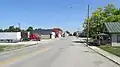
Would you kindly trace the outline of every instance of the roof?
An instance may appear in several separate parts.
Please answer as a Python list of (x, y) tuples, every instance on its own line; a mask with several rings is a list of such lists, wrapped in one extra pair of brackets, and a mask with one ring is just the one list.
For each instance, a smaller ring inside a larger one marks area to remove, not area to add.
[(50, 29), (38, 29), (31, 32), (33, 33), (37, 33), (41, 35), (47, 35), (51, 34), (52, 30)]
[(108, 33), (120, 33), (120, 22), (106, 22), (108, 23), (104, 23), (106, 28), (107, 28)]
[(56, 30), (62, 31), (62, 29), (58, 28), (54, 28), (52, 29), (53, 31)]

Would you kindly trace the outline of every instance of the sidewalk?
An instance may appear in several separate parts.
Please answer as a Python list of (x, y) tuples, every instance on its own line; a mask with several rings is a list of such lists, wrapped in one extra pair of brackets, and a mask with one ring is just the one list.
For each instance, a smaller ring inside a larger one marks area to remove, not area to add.
[(120, 57), (117, 56), (103, 50), (95, 46), (88, 46), (88, 47), (98, 53), (103, 56), (116, 63), (120, 65)]

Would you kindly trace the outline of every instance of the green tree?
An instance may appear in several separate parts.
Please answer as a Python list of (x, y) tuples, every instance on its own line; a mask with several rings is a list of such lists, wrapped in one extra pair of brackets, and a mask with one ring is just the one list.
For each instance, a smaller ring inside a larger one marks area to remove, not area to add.
[(18, 27), (16, 27), (14, 31), (16, 32), (20, 32), (22, 30)]
[(0, 29), (0, 32), (3, 32), (3, 29)]
[(70, 32), (68, 31), (64, 31), (68, 34), (70, 34)]
[(15, 30), (14, 26), (9, 26), (9, 29), (7, 29), (11, 32), (15, 32)]
[(89, 36), (92, 36), (94, 34), (98, 34), (102, 32), (103, 30), (103, 23), (108, 22), (119, 22), (120, 20), (120, 9), (116, 8), (113, 4), (109, 4), (103, 8), (97, 8), (92, 14), (88, 20), (88, 18), (85, 19), (84, 24), (84, 28), (83, 32), (86, 33), (87, 33), (87, 27), (88, 29), (87, 22), (89, 20), (89, 27), (90, 31), (89, 32)]
[(27, 32), (27, 31), (22, 29), (21, 32)]
[(33, 27), (31, 26), (29, 27), (28, 27), (27, 31), (33, 31)]
[(73, 36), (77, 36), (77, 33), (75, 32), (74, 31)]
[(10, 30), (8, 29), (4, 29), (4, 32), (10, 32)]

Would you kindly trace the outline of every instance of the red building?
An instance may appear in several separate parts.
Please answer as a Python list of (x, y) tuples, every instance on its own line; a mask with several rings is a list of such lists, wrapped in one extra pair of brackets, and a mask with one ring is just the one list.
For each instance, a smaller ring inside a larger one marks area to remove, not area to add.
[(58, 28), (53, 28), (52, 31), (55, 32), (56, 36), (57, 37), (61, 37), (62, 35), (62, 31), (63, 33), (62, 29)]

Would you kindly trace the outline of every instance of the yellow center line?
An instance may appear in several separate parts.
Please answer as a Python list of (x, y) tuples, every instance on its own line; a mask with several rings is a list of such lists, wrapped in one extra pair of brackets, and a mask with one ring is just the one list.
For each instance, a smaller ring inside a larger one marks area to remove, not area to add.
[(41, 49), (28, 54), (23, 54), (19, 56), (3, 61), (0, 61), (0, 67), (4, 67), (3, 66), (11, 63), (19, 60), (23, 58), (31, 57), (40, 53), (46, 52), (47, 51), (53, 48), (50, 47), (48, 48), (43, 48)]

